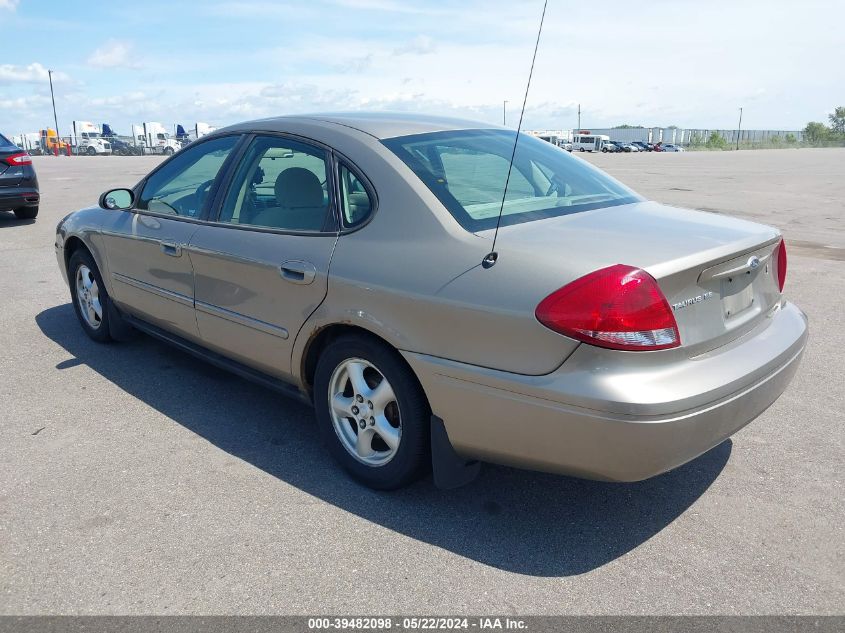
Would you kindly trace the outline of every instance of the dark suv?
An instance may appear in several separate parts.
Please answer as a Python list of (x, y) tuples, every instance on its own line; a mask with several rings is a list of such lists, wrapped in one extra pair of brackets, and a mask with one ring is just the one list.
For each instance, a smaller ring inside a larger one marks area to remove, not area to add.
[(12, 210), (19, 219), (33, 219), (38, 215), (40, 197), (37, 178), (30, 155), (0, 134), (0, 211)]

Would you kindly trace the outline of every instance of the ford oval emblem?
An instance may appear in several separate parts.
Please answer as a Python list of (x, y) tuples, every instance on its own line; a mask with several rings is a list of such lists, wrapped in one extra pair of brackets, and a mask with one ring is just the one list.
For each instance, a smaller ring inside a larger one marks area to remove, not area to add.
[(753, 270), (757, 268), (760, 264), (760, 260), (758, 256), (753, 256), (748, 260), (747, 265), (748, 267)]

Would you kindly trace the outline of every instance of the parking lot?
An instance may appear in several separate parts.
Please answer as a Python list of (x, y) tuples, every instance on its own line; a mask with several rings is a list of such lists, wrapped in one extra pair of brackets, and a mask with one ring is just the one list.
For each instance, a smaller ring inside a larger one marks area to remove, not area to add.
[(0, 214), (0, 344), (3, 376), (0, 395), (0, 614), (284, 613), (395, 614), (836, 614), (845, 609), (845, 496), (842, 489), (845, 386), (843, 298), (845, 294), (845, 149), (581, 155), (651, 199), (769, 223), (785, 232), (789, 252), (788, 297), (810, 315), (811, 340), (796, 379), (777, 403), (736, 436), (678, 470), (638, 484), (605, 484), (488, 465), (474, 483), (454, 491), (439, 491), (429, 479), (390, 494), (371, 491), (350, 481), (321, 447), (309, 408), (204, 364), (145, 336), (126, 344), (103, 346), (89, 340), (78, 325), (52, 251), (55, 223), (69, 211), (92, 203), (108, 187), (132, 185), (161, 159), (156, 157), (35, 157), (41, 187), (42, 209), (35, 223)]

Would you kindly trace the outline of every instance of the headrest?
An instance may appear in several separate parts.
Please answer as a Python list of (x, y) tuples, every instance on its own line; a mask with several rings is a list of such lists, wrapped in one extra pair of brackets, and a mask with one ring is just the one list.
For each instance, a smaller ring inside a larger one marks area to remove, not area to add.
[(281, 172), (277, 177), (274, 188), (277, 204), (284, 208), (319, 207), (324, 206), (324, 198), (322, 186), (319, 179), (314, 173), (307, 169), (299, 167), (290, 167)]

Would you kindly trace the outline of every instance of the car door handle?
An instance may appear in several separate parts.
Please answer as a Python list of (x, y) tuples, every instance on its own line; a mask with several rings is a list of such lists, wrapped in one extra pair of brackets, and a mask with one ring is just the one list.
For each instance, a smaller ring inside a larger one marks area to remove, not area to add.
[(170, 242), (160, 242), (160, 247), (162, 252), (167, 255), (175, 257), (180, 257), (182, 253), (182, 245)]
[(292, 283), (305, 285), (310, 284), (315, 280), (317, 272), (316, 267), (312, 264), (302, 261), (296, 261), (292, 260), (284, 263), (280, 267), (280, 272), (283, 279)]

